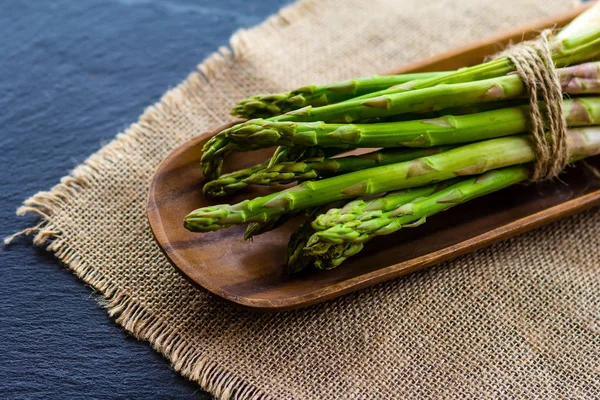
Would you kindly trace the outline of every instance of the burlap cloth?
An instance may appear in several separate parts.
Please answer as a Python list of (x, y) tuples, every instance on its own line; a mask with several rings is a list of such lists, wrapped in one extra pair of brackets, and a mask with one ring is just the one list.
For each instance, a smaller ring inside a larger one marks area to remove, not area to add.
[(253, 314), (216, 300), (191, 286), (167, 262), (152, 238), (145, 215), (147, 188), (157, 164), (177, 145), (212, 126), (227, 121), (229, 107), (249, 94), (376, 73), (572, 7), (566, 0), (406, 0), (400, 1), (370, 0), (307, 1), (290, 6), (258, 27), (237, 33), (231, 40), (232, 51), (222, 49), (203, 63), (188, 79), (147, 110), (139, 120), (52, 189), (27, 200), (21, 211), (38, 212), (42, 217), (34, 242), (46, 245), (83, 280), (103, 294), (110, 314), (126, 329), (171, 360), (175, 369), (220, 398), (347, 399), (434, 398), (597, 398), (600, 394), (600, 214), (590, 211), (442, 265), (308, 309), (282, 314)]

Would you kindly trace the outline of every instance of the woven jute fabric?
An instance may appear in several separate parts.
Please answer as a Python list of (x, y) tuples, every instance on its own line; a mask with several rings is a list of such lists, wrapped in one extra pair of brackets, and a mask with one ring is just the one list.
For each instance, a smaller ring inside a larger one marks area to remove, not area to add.
[(319, 1), (309, 0), (294, 4), (256, 28), (237, 33), (231, 40), (231, 50), (223, 49), (203, 63), (191, 76), (143, 114), (140, 120), (50, 190), (27, 200), (20, 212), (37, 212), (43, 221), (33, 229), (36, 243), (46, 245), (61, 261), (104, 296), (108, 311), (128, 332), (149, 343), (171, 361), (175, 369), (220, 398), (329, 399), (478, 398), (598, 398), (600, 394), (600, 216), (593, 210), (456, 260), (307, 309), (277, 314), (259, 314), (241, 310), (193, 288), (166, 260), (152, 238), (145, 214), (148, 185), (158, 164), (177, 145), (212, 126), (225, 122), (234, 103), (250, 94), (376, 73), (569, 8), (574, 4), (561, 0), (439, 0), (433, 1), (337, 0)]

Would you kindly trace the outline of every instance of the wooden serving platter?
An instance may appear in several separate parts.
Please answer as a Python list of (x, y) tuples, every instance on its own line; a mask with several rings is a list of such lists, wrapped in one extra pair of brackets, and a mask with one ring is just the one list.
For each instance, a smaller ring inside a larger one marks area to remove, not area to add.
[[(395, 234), (376, 238), (357, 256), (351, 258), (340, 267), (330, 271), (307, 271), (298, 275), (287, 275), (283, 263), (287, 241), (296, 224), (291, 223), (258, 237), (252, 242), (243, 241), (244, 227), (239, 226), (216, 232), (199, 234), (187, 231), (181, 223), (185, 215), (195, 208), (224, 202), (231, 203), (268, 193), (272, 189), (259, 188), (223, 199), (207, 199), (201, 194), (204, 181), (199, 165), (202, 145), (224, 126), (192, 139), (172, 152), (159, 166), (150, 187), (147, 212), (151, 228), (158, 243), (171, 263), (194, 283), (216, 295), (245, 307), (266, 311), (279, 311), (308, 306), (427, 267), (556, 220), (600, 203), (600, 180), (582, 165), (571, 167), (561, 177), (562, 181), (516, 186), (456, 207), (431, 218), (421, 227), (402, 230)], [(583, 10), (579, 10), (527, 26), (480, 42), (458, 51), (454, 51), (391, 71), (395, 73), (424, 70), (444, 70), (477, 63), (510, 41), (514, 42), (534, 36), (536, 32), (547, 27), (564, 25)], [(230, 170), (246, 167), (265, 160), (271, 150), (239, 154), (227, 160), (226, 167)], [(600, 168), (600, 156), (588, 161)]]

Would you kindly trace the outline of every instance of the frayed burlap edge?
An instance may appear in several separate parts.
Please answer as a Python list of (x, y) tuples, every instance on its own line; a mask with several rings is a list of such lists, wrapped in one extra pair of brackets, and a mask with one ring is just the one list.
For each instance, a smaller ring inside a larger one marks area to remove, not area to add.
[(22, 235), (34, 235), (33, 244), (44, 246), (86, 283), (103, 296), (99, 303), (107, 309), (110, 316), (137, 339), (149, 342), (154, 349), (170, 360), (175, 370), (185, 377), (197, 383), (205, 390), (221, 399), (242, 398), (262, 400), (271, 397), (208, 359), (196, 354), (194, 346), (184, 341), (181, 336), (163, 321), (147, 312), (135, 299), (119, 290), (113, 283), (98, 272), (72, 248), (60, 228), (53, 223), (53, 216), (61, 207), (66, 206), (78, 193), (95, 184), (101, 169), (111, 166), (111, 160), (126, 157), (137, 144), (148, 138), (147, 134), (148, 128), (158, 121), (176, 115), (179, 108), (197, 89), (209, 84), (217, 71), (234, 63), (236, 59), (244, 56), (244, 52), (254, 35), (275, 34), (284, 27), (310, 13), (317, 4), (317, 0), (302, 0), (281, 10), (256, 27), (236, 32), (230, 39), (230, 49), (222, 47), (210, 56), (178, 86), (165, 93), (159, 102), (147, 108), (137, 122), (132, 125), (108, 144), (83, 162), (49, 191), (39, 192), (25, 201), (17, 211), (17, 215), (36, 214), (42, 219), (35, 227), (28, 228), (5, 239), (3, 243), (8, 244), (15, 238)]

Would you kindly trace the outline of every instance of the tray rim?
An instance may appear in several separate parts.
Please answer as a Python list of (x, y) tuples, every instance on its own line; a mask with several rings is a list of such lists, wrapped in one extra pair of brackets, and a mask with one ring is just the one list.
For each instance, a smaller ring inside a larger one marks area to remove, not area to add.
[[(237, 118), (192, 138), (174, 149), (158, 166), (154, 174), (149, 188), (146, 213), (153, 236), (162, 252), (175, 269), (198, 288), (250, 310), (277, 312), (306, 307), (356, 291), (460, 256), (477, 250), (492, 244), (529, 231), (557, 220), (600, 204), (600, 190), (583, 195), (527, 216), (433, 252), (415, 258), (391, 265), (300, 295), (276, 299), (249, 298), (222, 291), (211, 285), (210, 281), (198, 281), (192, 278), (181, 265), (188, 263), (175, 253), (171, 254), (165, 251), (165, 245), (168, 241), (161, 219), (151, 211), (159, 207), (154, 195), (157, 182), (155, 174), (190, 146), (198, 146), (221, 130), (240, 121)], [(405, 65), (392, 70), (386, 73), (401, 73), (421, 70), (431, 64), (444, 60), (455, 62), (466, 53), (474, 53), (483, 47), (490, 48), (498, 43), (524, 37), (525, 33), (530, 33), (572, 19), (591, 5), (587, 4), (571, 11), (480, 40), (467, 46), (445, 52), (430, 58)]]

